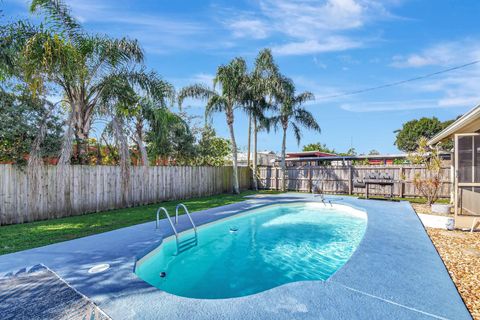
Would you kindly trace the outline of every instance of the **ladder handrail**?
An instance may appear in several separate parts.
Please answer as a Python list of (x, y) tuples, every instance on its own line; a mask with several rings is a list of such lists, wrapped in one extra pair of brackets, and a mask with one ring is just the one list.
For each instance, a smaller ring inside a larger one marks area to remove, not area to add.
[(198, 239), (197, 229), (195, 224), (187, 208), (183, 203), (179, 203), (176, 207), (175, 224), (179, 223), (178, 222), (178, 212), (180, 207), (182, 207), (184, 210), (189, 219), (194, 230), (195, 236)]
[(176, 239), (177, 247), (178, 249), (179, 243), (179, 236), (177, 231), (169, 215), (167, 210), (163, 207), (159, 207), (156, 214), (156, 229), (158, 229), (159, 223), (160, 218), (159, 220), (160, 211), (163, 210), (174, 232)]

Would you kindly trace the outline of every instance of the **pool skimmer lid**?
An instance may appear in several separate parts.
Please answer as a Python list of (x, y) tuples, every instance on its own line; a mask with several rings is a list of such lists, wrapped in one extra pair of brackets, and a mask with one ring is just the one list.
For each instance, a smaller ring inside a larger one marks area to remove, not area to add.
[(88, 273), (93, 274), (100, 273), (105, 271), (109, 269), (110, 267), (110, 265), (108, 264), (101, 264), (91, 267), (88, 271)]

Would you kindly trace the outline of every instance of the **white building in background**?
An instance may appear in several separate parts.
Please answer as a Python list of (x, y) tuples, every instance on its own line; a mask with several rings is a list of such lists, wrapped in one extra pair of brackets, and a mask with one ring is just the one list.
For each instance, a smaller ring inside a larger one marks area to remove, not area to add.
[[(257, 154), (257, 165), (262, 166), (273, 166), (275, 161), (278, 157), (275, 152), (271, 151), (258, 151)], [(248, 154), (247, 152), (240, 152), (237, 154), (238, 164), (240, 166), (247, 166)], [(253, 153), (251, 153), (250, 156), (250, 160), (252, 163), (253, 159)]]

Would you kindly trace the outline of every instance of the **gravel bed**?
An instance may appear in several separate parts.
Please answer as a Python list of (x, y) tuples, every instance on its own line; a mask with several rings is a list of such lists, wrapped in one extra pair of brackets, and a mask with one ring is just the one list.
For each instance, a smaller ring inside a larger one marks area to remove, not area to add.
[(467, 307), (475, 320), (480, 320), (480, 232), (473, 233), (460, 231), (450, 231), (438, 229), (427, 228), (427, 232), (438, 251), (446, 266), (450, 275), (451, 276)]
[(453, 210), (452, 210), (451, 214), (441, 214), (432, 212), (430, 206), (426, 204), (415, 203), (411, 203), (412, 206), (416, 212), (416, 213), (443, 216), (454, 217)]

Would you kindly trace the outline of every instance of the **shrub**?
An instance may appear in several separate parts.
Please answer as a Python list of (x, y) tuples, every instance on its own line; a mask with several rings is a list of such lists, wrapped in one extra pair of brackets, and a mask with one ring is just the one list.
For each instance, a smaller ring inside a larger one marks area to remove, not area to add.
[(414, 176), (413, 183), (415, 187), (427, 200), (427, 204), (431, 205), (438, 200), (438, 195), (441, 184), (442, 173), (441, 168), (441, 161), (437, 149), (428, 147), (427, 138), (423, 137), (418, 140), (418, 146), (415, 152), (408, 157), (413, 164), (418, 164), (423, 165), (426, 169), (425, 175), (423, 177), (419, 172)]

